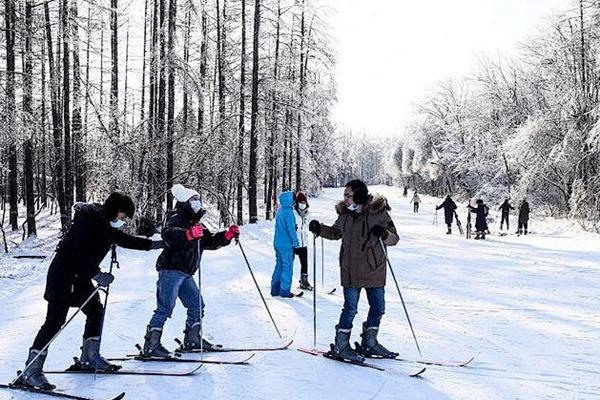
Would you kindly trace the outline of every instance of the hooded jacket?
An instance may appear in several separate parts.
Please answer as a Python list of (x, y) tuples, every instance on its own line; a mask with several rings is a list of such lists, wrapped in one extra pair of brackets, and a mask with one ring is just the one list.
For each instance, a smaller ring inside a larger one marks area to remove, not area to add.
[(342, 201), (336, 205), (338, 217), (333, 226), (321, 225), (320, 235), (326, 239), (335, 240), (343, 239), (340, 250), (339, 259), (342, 286), (346, 287), (363, 288), (384, 287), (386, 283), (386, 264), (385, 253), (377, 238), (370, 234), (372, 226), (379, 225), (385, 228), (387, 232), (387, 236), (383, 243), (387, 246), (395, 246), (399, 239), (395, 226), (389, 214), (390, 207), (383, 196), (375, 194), (369, 197), (367, 204), (361, 207), (361, 212), (356, 212), (348, 210), (346, 203)]
[(224, 231), (213, 234), (203, 225), (203, 235), (198, 249), (198, 240), (188, 241), (186, 237), (186, 229), (198, 223), (204, 212), (203, 210), (197, 213), (193, 211), (188, 201), (184, 202), (176, 202), (175, 211), (169, 214), (162, 232), (162, 236), (164, 243), (164, 248), (157, 260), (156, 267), (157, 271), (164, 270), (178, 270), (193, 275), (197, 270), (202, 253), (205, 249), (214, 250), (227, 245), (231, 242), (225, 238), (225, 233)]
[(290, 251), (299, 246), (299, 242), (296, 227), (296, 221), (293, 208), (294, 202), (294, 193), (290, 191), (286, 191), (281, 193), (279, 197), (280, 208), (278, 209), (275, 220), (275, 227), (274, 240), (273, 244), (275, 249), (285, 251)]
[(110, 218), (102, 205), (94, 203), (93, 204), (81, 203), (74, 206), (75, 213), (71, 226), (58, 245), (56, 254), (49, 267), (47, 277), (47, 282), (44, 297), (49, 302), (67, 302), (74, 306), (78, 306), (91, 294), (94, 289), (91, 279), (100, 272), (100, 264), (113, 244), (126, 248), (141, 250), (150, 250), (152, 246), (152, 240), (129, 235), (110, 226)]

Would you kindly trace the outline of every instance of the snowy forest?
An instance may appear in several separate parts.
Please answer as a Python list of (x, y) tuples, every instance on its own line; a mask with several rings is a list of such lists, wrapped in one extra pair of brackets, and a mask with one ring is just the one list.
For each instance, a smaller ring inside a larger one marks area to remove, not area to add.
[(519, 50), (520, 57), (499, 60), (481, 56), (473, 74), (439, 83), (417, 107), (417, 116), (395, 152), (394, 159), (404, 182), (431, 194), (456, 193), (465, 198), (480, 197), (496, 203), (507, 197), (528, 199), (551, 215), (574, 217), (588, 230), (600, 231), (600, 124), (599, 115), (600, 8), (597, 3), (581, 0), (573, 4), (574, 8), (540, 31), (536, 37), (523, 40)]

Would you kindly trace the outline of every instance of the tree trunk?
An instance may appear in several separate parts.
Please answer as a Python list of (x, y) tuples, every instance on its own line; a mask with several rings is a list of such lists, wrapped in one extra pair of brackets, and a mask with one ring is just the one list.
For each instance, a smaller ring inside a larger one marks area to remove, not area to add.
[(200, 90), (198, 102), (198, 126), (197, 131), (199, 137), (204, 133), (205, 100), (206, 89), (207, 55), (207, 48), (208, 34), (206, 8), (203, 1), (202, 8), (201, 22), (202, 36), (200, 63)]
[(260, 0), (255, 0), (254, 21), (253, 44), (253, 58), (252, 81), (251, 116), (250, 139), (249, 172), (248, 196), (249, 200), (249, 223), (256, 223), (258, 219), (257, 212), (257, 142), (258, 98), (259, 60), (259, 46), (260, 24)]
[(239, 114), (240, 112), (238, 131), (239, 129), (238, 146), (238, 153), (237, 155), (239, 172), (237, 171), (238, 175), (237, 184), (237, 225), (243, 225), (243, 197), (244, 157), (245, 116), (245, 76), (246, 54), (246, 0), (241, 0), (241, 53), (240, 76), (240, 95)]
[(58, 75), (55, 66), (53, 53), (50, 16), (48, 3), (45, 1), (44, 6), (46, 35), (50, 76), (51, 94), (51, 108), (53, 128), (54, 166), (55, 193), (58, 203), (61, 216), (61, 223), (63, 231), (66, 231), (70, 225), (70, 209), (68, 210), (66, 206), (64, 187), (62, 140), (62, 133), (58, 81)]
[[(110, 20), (111, 40), (111, 80), (110, 87), (109, 110), (110, 117), (109, 128), (110, 136), (113, 142), (117, 144), (113, 150), (112, 158), (113, 166), (113, 171), (118, 171), (120, 168), (118, 164), (120, 159), (120, 150), (118, 146), (120, 142), (120, 136), (118, 102), (118, 15), (117, 11), (118, 7), (118, 0), (111, 0)], [(116, 174), (112, 174), (112, 188), (116, 189), (118, 185)]]
[[(145, 118), (145, 97), (146, 89), (145, 91), (146, 79), (146, 62), (147, 54), (146, 56), (147, 42), (147, 33), (148, 11), (148, 0), (144, 0), (144, 23), (143, 46), (143, 50), (142, 73), (141, 96), (140, 119), (141, 123), (143, 123)], [(144, 162), (141, 159), (140, 162)]]
[[(275, 170), (275, 166), (277, 157), (277, 151), (275, 148), (275, 143), (277, 142), (278, 130), (278, 117), (277, 94), (276, 88), (272, 92), (272, 117), (271, 132), (269, 141), (268, 162), (269, 174), (268, 181), (266, 211), (266, 220), (272, 220), (272, 200), (274, 195), (276, 195), (277, 177)], [(277, 13), (276, 34), (275, 51), (273, 77), (275, 85), (278, 81), (279, 55), (280, 37), (281, 1), (277, 0)]]
[[(15, 2), (12, 0), (5, 0), (5, 26), (6, 48), (6, 96), (7, 102), (6, 106), (7, 124), (7, 132), (14, 132), (16, 127), (14, 115), (16, 111), (15, 90), (15, 56), (14, 52), (15, 36)], [(10, 211), (9, 216), (9, 222), (13, 231), (18, 230), (18, 198), (17, 169), (17, 149), (16, 138), (13, 136), (10, 140), (8, 152), (9, 161), (8, 186)]]
[(170, 0), (169, 4), (168, 19), (168, 53), (167, 58), (168, 78), (168, 95), (167, 122), (166, 153), (166, 181), (167, 203), (167, 210), (173, 209), (173, 197), (169, 189), (173, 186), (174, 162), (173, 146), (174, 130), (175, 88), (175, 77), (173, 61), (175, 55), (174, 50), (177, 5), (176, 0)]
[(24, 186), (27, 220), (27, 236), (35, 235), (36, 231), (34, 189), (34, 178), (33, 174), (34, 162), (33, 157), (34, 153), (33, 148), (33, 135), (34, 131), (32, 128), (34, 125), (32, 105), (32, 87), (33, 65), (32, 42), (33, 31), (32, 22), (33, 15), (32, 4), (32, 0), (26, 0), (25, 5), (25, 56), (23, 82), (23, 125), (25, 130), (24, 135), (25, 139), (24, 144), (24, 165), (25, 187)]
[(300, 47), (300, 65), (299, 88), (299, 109), (297, 115), (297, 127), (296, 160), (296, 192), (302, 190), (301, 167), (301, 157), (302, 135), (302, 117), (304, 101), (303, 95), (304, 97), (305, 69), (305, 4), (305, 0), (302, 0), (302, 5), (300, 35), (301, 40)]
[(72, 26), (73, 52), (73, 100), (72, 119), (73, 137), (74, 157), (75, 179), (75, 191), (76, 201), (82, 202), (86, 202), (86, 197), (83, 180), (83, 173), (85, 161), (85, 145), (83, 141), (82, 128), (81, 91), (81, 80), (79, 51), (78, 12), (77, 0), (73, 0), (71, 6), (71, 14), (74, 22)]
[(73, 197), (74, 193), (73, 188), (73, 166), (71, 135), (70, 106), (70, 38), (69, 0), (63, 0), (62, 12), (63, 46), (63, 80), (62, 84), (63, 94), (62, 100), (63, 110), (63, 124), (64, 146), (65, 184), (65, 205), (66, 209), (69, 213), (73, 204)]

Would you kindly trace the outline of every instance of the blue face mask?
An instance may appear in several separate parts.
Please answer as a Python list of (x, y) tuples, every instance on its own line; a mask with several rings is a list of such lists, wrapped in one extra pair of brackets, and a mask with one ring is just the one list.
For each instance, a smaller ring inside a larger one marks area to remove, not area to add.
[(111, 220), (110, 224), (112, 228), (119, 229), (119, 230), (123, 228), (125, 224), (124, 220), (116, 219), (112, 221)]
[(199, 200), (191, 200), (190, 203), (190, 205), (194, 213), (198, 213), (201, 209), (202, 211), (203, 206), (202, 202)]
[(354, 204), (352, 204), (347, 206), (348, 210), (351, 211), (357, 211), (359, 207), (359, 206), (360, 205), (352, 203)]

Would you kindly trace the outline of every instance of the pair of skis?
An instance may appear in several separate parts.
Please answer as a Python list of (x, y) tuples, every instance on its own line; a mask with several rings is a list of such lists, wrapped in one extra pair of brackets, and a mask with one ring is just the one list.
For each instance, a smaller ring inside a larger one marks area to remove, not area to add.
[[(59, 398), (77, 400), (97, 400), (88, 397), (80, 396), (52, 390), (48, 390), (19, 385), (0, 384), (0, 388), (23, 391), (33, 393), (54, 397)], [(122, 400), (125, 396), (125, 392), (123, 392), (118, 395), (109, 400)]]
[[(332, 360), (349, 364), (365, 368), (373, 369), (379, 371), (385, 371), (385, 368), (370, 362), (357, 362), (337, 357), (333, 354), (333, 350), (327, 351), (319, 349), (298, 349), (300, 352), (311, 355), (316, 356), (322, 356)], [(406, 376), (415, 378), (420, 377), (426, 370), (426, 368), (422, 368), (417, 371), (410, 373), (404, 373)]]

